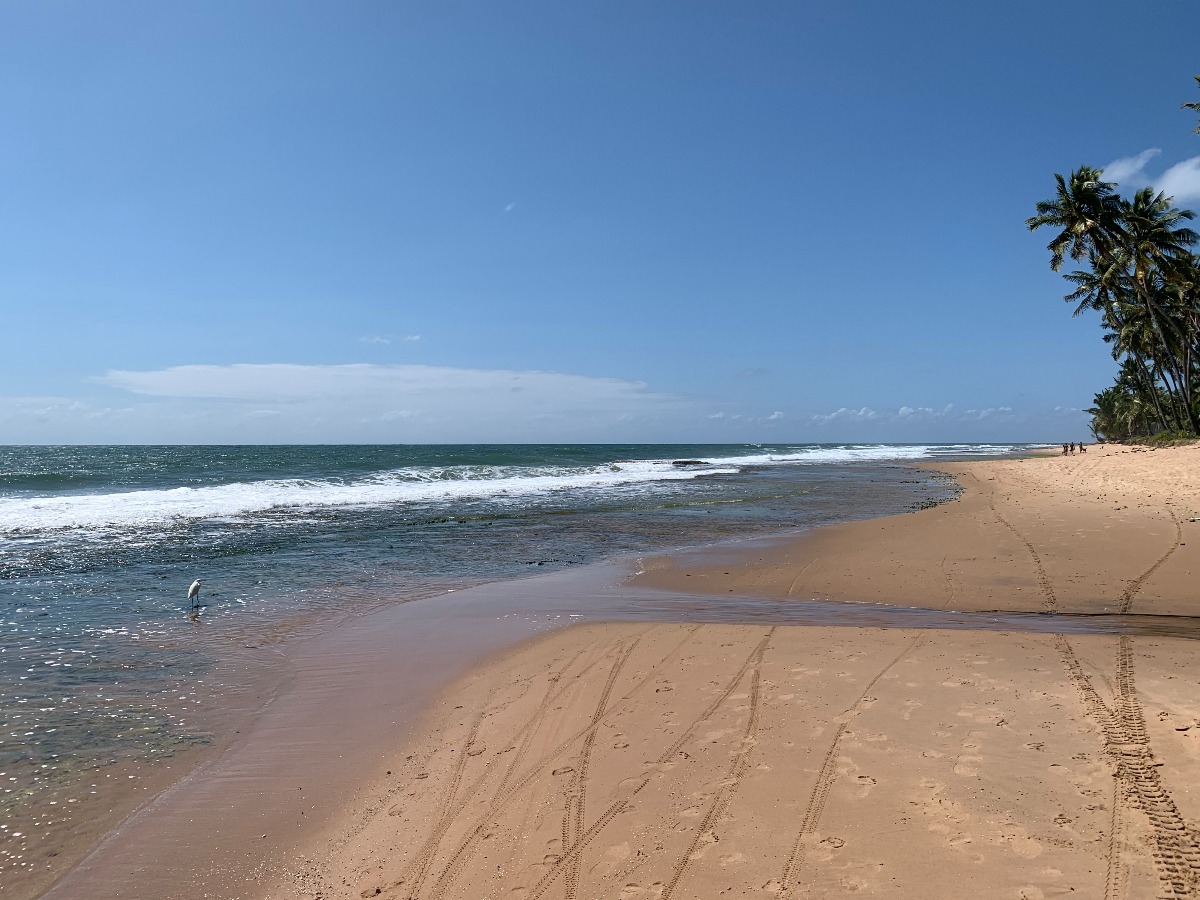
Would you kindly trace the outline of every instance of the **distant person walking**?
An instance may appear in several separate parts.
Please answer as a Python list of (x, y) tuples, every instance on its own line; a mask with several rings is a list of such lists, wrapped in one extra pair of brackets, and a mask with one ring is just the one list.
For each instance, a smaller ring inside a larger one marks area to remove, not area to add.
[(1080, 442), (1078, 446), (1079, 448), (1079, 452), (1082, 453), (1086, 452), (1086, 447), (1084, 443)]
[(1062, 455), (1068, 455), (1068, 445), (1065, 441), (1062, 445)]

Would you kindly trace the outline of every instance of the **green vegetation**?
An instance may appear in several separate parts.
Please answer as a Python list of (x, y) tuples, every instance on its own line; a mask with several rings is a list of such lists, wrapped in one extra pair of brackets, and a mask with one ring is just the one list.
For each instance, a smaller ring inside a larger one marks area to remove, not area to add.
[[(1037, 204), (1036, 214), (1025, 222), (1031, 230), (1047, 227), (1058, 230), (1048, 246), (1052, 268), (1058, 272), (1067, 258), (1088, 264), (1063, 276), (1075, 287), (1064, 299), (1076, 303), (1075, 316), (1087, 310), (1100, 313), (1104, 336), (1120, 366), (1113, 386), (1095, 395), (1091, 428), (1097, 439), (1122, 441), (1166, 434), (1172, 438), (1200, 435), (1200, 258), (1190, 251), (1200, 237), (1183, 223), (1196, 217), (1191, 210), (1176, 209), (1171, 198), (1146, 187), (1127, 199), (1116, 192), (1116, 185), (1102, 180), (1103, 171), (1083, 165), (1067, 178), (1056, 174), (1056, 197)], [(1200, 103), (1184, 106), (1200, 111)]]
[[(1184, 103), (1181, 108), (1189, 109), (1200, 113), (1200, 102), (1194, 103)], [(1200, 124), (1198, 124), (1194, 132), (1195, 133), (1200, 134)], [(1200, 76), (1194, 76), (1194, 77), (1200, 87)]]

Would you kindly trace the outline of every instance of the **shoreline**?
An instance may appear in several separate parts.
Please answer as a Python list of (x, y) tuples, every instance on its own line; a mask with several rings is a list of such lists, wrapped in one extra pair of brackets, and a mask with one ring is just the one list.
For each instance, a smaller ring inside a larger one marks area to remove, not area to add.
[[(97, 544), (85, 526), (104, 492), (75, 509), (82, 531), (20, 537), (13, 546), (18, 606), (6, 646), (12, 719), (6, 754), (6, 828), (0, 835), (0, 890), (18, 898), (36, 896), (114, 826), (191, 767), (221, 750), (236, 730), (228, 708), (246, 705), (252, 715), (273, 692), (274, 668), (286, 668), (286, 652), (314, 634), (335, 629), (343, 621), (410, 598), (466, 589), (482, 582), (513, 579), (685, 544), (696, 546), (903, 509), (945, 495), (943, 481), (915, 474), (906, 466), (877, 463), (876, 456), (936, 456), (945, 449), (925, 447), (787, 447), (782, 468), (764, 447), (688, 447), (679, 457), (712, 452), (717, 479), (667, 464), (672, 448), (645, 446), (625, 464), (611, 448), (582, 448), (563, 457), (551, 448), (468, 448), (471, 459), (500, 463), (543, 460), (552, 466), (527, 469), (524, 487), (533, 491), (534, 514), (511, 516), (488, 476), (479, 483), (488, 499), (391, 509), (375, 506), (346, 515), (328, 508), (325, 524), (288, 512), (200, 525), (205, 553), (193, 557), (181, 535), (159, 531), (151, 515), (145, 533), (120, 527)], [(38, 542), (64, 550), (63, 560), (99, 555), (95, 576), (45, 606), (33, 574), (60, 564), (36, 558)], [(632, 489), (554, 496), (556, 480), (589, 472), (588, 462), (609, 461), (596, 472), (601, 480), (633, 478)], [(454, 448), (378, 448), (377, 456), (429, 463), (431, 474), (462, 461)], [(185, 584), (203, 574), (209, 606), (199, 618), (184, 618), (175, 597), (175, 578)], [(100, 447), (83, 455), (93, 474), (125, 471), (131, 460)], [(325, 463), (334, 482), (342, 468), (354, 490), (374, 482), (356, 480), (356, 450), (343, 448)], [(213, 455), (196, 449), (184, 461), (203, 485), (217, 469), (199, 464)], [(234, 456), (259, 466), (282, 462), (251, 448), (238, 448)], [(28, 456), (35, 468), (61, 465), (52, 447)], [(170, 490), (154, 490), (151, 505), (178, 501)], [(141, 452), (146, 463), (173, 452)], [(117, 490), (114, 515), (128, 513)], [(651, 471), (640, 471), (639, 457), (646, 456)], [(790, 465), (803, 458), (816, 465)]]
[[(1148, 609), (1161, 614), (1195, 614), (1200, 608), (1191, 599), (1186, 579), (1172, 574), (1171, 557), (1186, 555), (1187, 533), (1200, 517), (1200, 446), (1147, 451), (1110, 446), (1079, 457), (1051, 455), (1024, 459), (915, 464), (922, 469), (950, 473), (964, 489), (959, 499), (919, 512), (919, 528), (908, 514), (833, 525), (771, 543), (752, 555), (741, 556), (735, 545), (728, 553), (687, 553), (656, 557), (632, 583), (641, 586), (698, 593), (747, 595), (773, 599), (832, 599), (937, 609), (1096, 613), (1128, 611), (1123, 596), (1132, 586)], [(1178, 474), (1150, 472), (1169, 456), (1191, 466)], [(1039, 547), (1032, 547), (1025, 533), (1038, 532)], [(1142, 583), (1150, 576), (1158, 576), (1153, 586)], [(1111, 585), (1122, 583), (1114, 598)], [(1193, 542), (1200, 547), (1200, 529)]]
[[(46, 897), (179, 896), (217, 889), (220, 896), (369, 896), (376, 887), (382, 896), (409, 896), (413, 864), (421, 873), (416, 895), (491, 897), (490, 890), (500, 888), (495, 875), (470, 869), (479, 847), (469, 847), (460, 854), (469, 858), (455, 869), (446, 855), (459, 845), (474, 819), (468, 817), (481, 802), (487, 811), (499, 800), (505, 816), (515, 806), (535, 817), (509, 822), (488, 812), (484, 831), (500, 833), (508, 854), (508, 866), (523, 866), (527, 872), (542, 874), (524, 889), (535, 894), (542, 878), (552, 878), (541, 890), (547, 896), (571, 896), (566, 878), (577, 887), (586, 872), (608, 872), (604, 877), (616, 877), (632, 864), (604, 866), (605, 860), (620, 857), (626, 844), (638, 871), (660, 868), (667, 877), (621, 884), (622, 896), (709, 895), (689, 893), (688, 880), (704, 876), (701, 885), (737, 870), (750, 873), (747, 880), (722, 882), (727, 887), (737, 882), (748, 895), (790, 896), (801, 888), (800, 872), (815, 878), (844, 854), (849, 838), (833, 835), (833, 843), (843, 841), (842, 848), (827, 844), (818, 822), (800, 830), (790, 852), (813, 862), (795, 870), (795, 861), (778, 868), (789, 855), (779, 846), (769, 862), (733, 858), (745, 850), (718, 856), (714, 865), (707, 850), (710, 829), (692, 834), (698, 842), (672, 870), (663, 858), (670, 854), (671, 840), (657, 840), (665, 849), (654, 852), (638, 842), (666, 827), (666, 812), (677, 813), (666, 833), (687, 832), (693, 823), (688, 809), (674, 809), (680, 796), (678, 784), (661, 797), (654, 793), (669, 771), (689, 767), (699, 758), (686, 743), (698, 739), (699, 731), (676, 733), (689, 713), (673, 708), (660, 709), (655, 717), (644, 710), (616, 709), (616, 699), (641, 690), (648, 699), (670, 698), (671, 703), (704, 714), (703, 701), (717, 704), (702, 721), (722, 720), (721, 735), (713, 740), (722, 746), (730, 735), (742, 736), (719, 755), (717, 770), (699, 765), (689, 776), (690, 794), (712, 797), (712, 785), (737, 775), (738, 789), (733, 793), (718, 788), (714, 807), (696, 815), (710, 825), (740, 829), (743, 820), (760, 842), (771, 831), (771, 822), (807, 821), (812, 810), (800, 809), (801, 803), (757, 794), (749, 786), (757, 777), (765, 791), (776, 776), (759, 775), (763, 766), (786, 771), (788, 783), (818, 780), (832, 796), (848, 786), (892, 803), (900, 802), (872, 773), (864, 776), (871, 783), (848, 777), (847, 759), (853, 759), (850, 750), (867, 754), (872, 742), (853, 747), (851, 724), (877, 708), (869, 691), (856, 698), (847, 694), (820, 709), (800, 691), (779, 691), (770, 686), (795, 676), (793, 662), (814, 659), (838, 669), (837, 682), (828, 682), (828, 668), (801, 664), (800, 669), (813, 668), (799, 679), (816, 678), (822, 693), (836, 687), (884, 687), (902, 668), (920, 669), (914, 677), (927, 680), (930, 663), (920, 657), (934, 644), (960, 659), (991, 656), (994, 672), (1005, 671), (1006, 678), (1017, 684), (1036, 669), (1044, 679), (1064, 658), (1052, 637), (940, 631), (840, 627), (840, 628), (755, 626), (755, 625), (587, 624), (528, 639), (571, 614), (554, 602), (555, 590), (579, 590), (578, 573), (537, 579), (538, 589), (530, 589), (530, 582), (502, 583), (463, 593), (477, 616), (484, 609), (491, 622), (507, 623), (507, 633), (488, 647), (478, 647), (473, 658), (463, 658), (457, 672), (448, 672), (442, 660), (442, 675), (453, 674), (456, 679), (451, 687), (432, 678), (414, 694), (405, 694), (402, 710), (388, 720), (376, 722), (377, 732), (362, 733), (348, 742), (357, 748), (358, 760), (339, 765), (336, 759), (323, 759), (337, 775), (323, 785), (324, 797), (314, 790), (314, 774), (304, 775), (304, 784), (282, 784), (325, 754), (311, 740), (301, 752), (279, 753), (285, 733), (261, 728), (254, 765), (225, 752), (224, 769), (217, 763), (206, 764), (114, 832), (85, 862), (60, 881)], [(813, 588), (809, 596), (820, 596), (819, 587), (841, 591), (840, 599), (864, 601), (878, 596), (880, 571), (895, 564), (898, 554), (909, 553), (911, 561), (895, 583), (904, 597), (924, 597), (928, 602), (919, 605), (939, 609), (995, 608), (982, 600), (968, 602), (966, 590), (984, 589), (983, 597), (1016, 596), (1020, 605), (1044, 611), (1045, 593), (1039, 607), (1034, 601), (1042, 585), (1035, 566), (1018, 578), (1012, 572), (997, 574), (995, 561), (975, 560), (972, 566), (964, 556), (958, 594), (943, 587), (939, 596), (930, 577), (931, 554), (919, 552), (919, 546), (938, 542), (942, 533), (961, 532), (962, 516), (979, 516), (983, 509), (970, 501), (985, 496), (982, 482), (958, 501), (915, 514), (838, 525), (784, 540), (768, 551), (761, 545), (706, 549), (653, 562), (625, 588), (605, 593), (602, 584), (613, 568), (594, 574), (591, 595), (585, 582), (582, 593), (601, 606), (616, 596), (686, 590), (691, 595), (729, 593), (779, 599), (785, 565), (793, 565), (788, 583), (791, 595)], [(345, 669), (344, 693), (310, 697), (308, 707), (269, 711), (270, 714), (312, 717), (321, 706), (346, 702), (365, 693), (362, 678), (382, 692), (396, 672), (395, 661), (386, 659), (386, 647), (378, 647), (377, 659), (363, 649), (373, 639), (386, 642), (381, 616), (397, 615), (395, 609), (368, 616), (356, 636), (343, 632), (342, 653), (358, 654), (360, 659)], [(1053, 737), (1091, 760), (1086, 779), (1103, 781), (1105, 740), (1097, 737), (1103, 729), (1089, 720), (1078, 682), (1064, 678), (1052, 693), (1056, 707), (1076, 706)], [(1171, 638), (1137, 639), (1139, 645), (1155, 643), (1137, 659), (1144, 672), (1154, 673), (1156, 690), (1163, 696), (1160, 705), (1174, 704), (1165, 721), (1181, 721), (1193, 712), (1197, 728), (1173, 733), (1193, 742), (1182, 758), (1194, 763), (1200, 745), (1200, 709), (1190, 711), (1166, 682), (1173, 680), (1162, 660), (1169, 660), (1171, 665), (1190, 665), (1175, 649), (1183, 643)], [(277, 822), (290, 819), (288, 833), (266, 838), (253, 817), (227, 829), (232, 807), (221, 805), (249, 782), (253, 789), (249, 797), (291, 796), (308, 789), (304, 804), (296, 799), (271, 812)], [(1084, 678), (1094, 678), (1100, 692), (1110, 691), (1100, 703), (1119, 703), (1105, 670), (1113, 650), (1108, 645), (1130, 641), (1125, 637), (1079, 636), (1070, 639)], [(525, 771), (540, 749), (543, 755), (553, 752), (555, 735), (562, 740), (575, 733), (585, 743), (592, 734), (583, 774), (570, 776), (567, 786), (556, 784), (565, 775), (557, 771), (579, 760), (580, 746), (565, 746), (568, 762), (545, 771)], [(1163, 559), (1137, 587), (1139, 602), (1152, 598), (1182, 612), (1187, 607), (1187, 598), (1162, 596), (1162, 581), (1186, 552), (1186, 540)], [(913, 735), (908, 717), (894, 723), (894, 729), (882, 742), (897, 744), (897, 756), (920, 768), (920, 760), (947, 759), (952, 747), (926, 747), (935, 757), (904, 747), (896, 734), (907, 734), (910, 742), (928, 736), (924, 729)], [(1115, 576), (1101, 566), (1092, 582), (1051, 592), (1064, 611), (1084, 612), (1103, 602), (1086, 593), (1095, 583)], [(600, 821), (595, 818), (622, 804), (604, 829), (615, 829), (623, 839), (605, 849), (599, 862), (586, 856), (596, 850), (572, 849)], [(597, 736), (615, 728), (608, 719), (631, 715), (631, 722), (623, 723), (624, 733), (642, 736), (642, 759), (631, 770), (618, 761), (633, 741), (616, 740), (611, 747), (601, 746)], [(461, 627), (463, 609), (454, 609), (455, 601), (435, 610), (437, 604), (403, 604), (407, 608), (426, 607), (430, 628), (439, 623), (457, 641), (466, 633)], [(764, 737), (766, 732), (785, 732), (796, 747), (803, 738), (817, 741), (801, 755), (810, 763), (792, 759), (765, 761), (775, 745)], [(1027, 858), (1040, 858), (1053, 844), (1054, 833), (1037, 838), (1026, 824), (1021, 838), (988, 838), (988, 844), (1031, 851), (1035, 843), (1041, 850)], [(966, 470), (1039, 465), (1057, 459), (974, 462), (948, 467), (945, 463), (927, 466), (942, 471), (953, 468), (962, 479)], [(1119, 858), (1131, 857), (1116, 868), (1137, 880), (1152, 877), (1155, 866), (1122, 848)], [(833, 726), (842, 736), (834, 744), (834, 762), (814, 771), (811, 758)], [(1054, 586), (1062, 578), (1062, 552), (1042, 552), (1041, 572)], [(921, 707), (934, 707), (945, 717), (947, 697), (936, 701), (907, 696), (896, 709), (919, 716)], [(1012, 706), (1004, 725), (998, 719), (992, 725), (1011, 730), (1009, 722), (1051, 713), (1022, 706), (1017, 697), (1005, 700)], [(1063, 877), (1084, 885), (1090, 875), (1079, 868), (1079, 860), (1099, 864), (1085, 855), (1058, 862)], [(958, 797), (953, 782), (927, 775), (943, 787), (934, 792), (936, 806), (950, 798), (963, 809), (969, 797)], [(855, 577), (837, 585), (828, 573), (838, 567), (827, 560), (852, 560), (858, 553)], [(163, 852), (188, 856), (184, 871), (157, 872), (154, 864)], [(1010, 513), (1008, 531), (1012, 533), (1009, 562), (1030, 549), (1016, 539), (1015, 531), (1030, 525)], [(655, 813), (635, 828), (615, 821), (642, 804)], [(1136, 527), (1142, 529), (1160, 518), (1162, 505), (1143, 504)], [(839, 890), (850, 890), (854, 883), (865, 889), (874, 882), (857, 868), (858, 874), (840, 876)], [(1083, 832), (1100, 834), (1105, 831), (1095, 809), (1071, 821), (1084, 821)], [(739, 772), (722, 764), (743, 755), (759, 755), (764, 760)], [(746, 702), (757, 690), (763, 702), (757, 713), (750, 714), (757, 722), (748, 733)], [(546, 853), (531, 856), (533, 834), (540, 834), (554, 820), (553, 837), (538, 838)], [(892, 650), (900, 654), (887, 671), (867, 671)], [(800, 711), (812, 732), (808, 737), (797, 734), (791, 719)], [(1014, 641), (1024, 662), (1018, 666), (1000, 650)], [(212, 829), (221, 833), (221, 840), (210, 846), (196, 836)], [(1196, 811), (1177, 806), (1177, 815), (1187, 824), (1196, 822)], [(457, 792), (461, 789), (486, 797), (493, 790), (492, 800), (467, 801)], [(311, 674), (329, 671), (329, 658), (314, 660)], [(581, 793), (593, 798), (590, 812), (571, 799)], [(1146, 551), (1162, 539), (1161, 528), (1150, 529)], [(864, 534), (874, 548), (870, 564), (863, 563)], [(906, 845), (906, 853), (928, 850), (928, 840)], [(1010, 811), (1017, 807), (1003, 792), (996, 795), (999, 804)], [(703, 685), (724, 683), (716, 698), (704, 693)], [(423, 861), (406, 858), (412, 847), (425, 847)], [(561, 682), (561, 709), (547, 707)], [(662, 755), (683, 740), (678, 752), (690, 761)], [(1197, 508), (1197, 492), (1182, 492), (1193, 505), (1181, 513)], [(1036, 879), (1028, 883), (1038, 890), (1055, 889), (1054, 878), (1039, 888)], [(904, 780), (904, 767), (894, 770), (888, 779)], [(673, 737), (664, 747), (654, 744), (654, 736)], [(903, 858), (892, 860), (893, 872), (903, 871)], [(808, 572), (808, 580), (795, 581), (797, 568)], [(712, 677), (697, 679), (697, 672), (672, 667), (688, 666)], [(509, 753), (526, 758), (523, 763), (501, 758)], [(983, 768), (977, 763), (962, 763), (963, 771)], [(1003, 496), (989, 501), (1008, 511)], [(1125, 824), (1132, 835), (1140, 827), (1135, 820)], [(826, 560), (821, 566), (806, 558), (805, 553)], [(758, 798), (745, 809), (729, 805)], [(336, 724), (326, 737), (341, 740)], [(1070, 796), (1058, 798), (1065, 809), (1074, 801)], [(992, 679), (990, 691), (998, 691), (1003, 680)], [(1079, 769), (1078, 760), (1054, 764)], [(503, 887), (523, 887), (509, 876)], [(985, 756), (958, 748), (958, 756)], [(1112, 454), (1097, 453), (1083, 462), (1102, 459)], [(978, 719), (978, 712), (963, 716), (963, 708), (952, 715)], [(1007, 896), (1012, 894), (987, 894), (985, 881), (978, 884), (985, 895)], [(595, 695), (607, 692), (608, 698), (597, 705)], [(609, 607), (614, 619), (623, 611), (616, 606)], [(524, 796), (518, 804), (504, 792)], [(506, 785), (499, 774), (502, 769), (510, 773)], [(765, 567), (763, 553), (775, 554)], [(485, 695), (501, 684), (491, 701)], [(741, 554), (740, 569), (730, 561)], [(279, 771), (264, 771), (264, 761)], [(1025, 490), (1029, 479), (1016, 478)], [(1027, 732), (1037, 738), (1037, 729), (1030, 726)], [(685, 653), (689, 641), (700, 643)], [(938, 686), (922, 681), (925, 690)], [(503, 691), (519, 692), (506, 699)], [(241, 741), (243, 750), (254, 738)], [(959, 526), (950, 511), (957, 510)], [(903, 649), (913, 643), (917, 652)], [(656, 687), (653, 678), (666, 679)], [(646, 672), (657, 672), (648, 682)], [(739, 840), (751, 840), (748, 831)], [(531, 605), (530, 595), (540, 598)]]
[[(887, 895), (897, 897), (1194, 896), (1200, 889), (1200, 711), (1194, 645), (1179, 637), (752, 625), (614, 623), (581, 626), (541, 637), (459, 681), (404, 747), (394, 777), (365, 788), (352, 812), (329, 830), (269, 897), (670, 897)], [(913, 514), (825, 528), (799, 537), (648, 561), (632, 588), (721, 598), (731, 593), (802, 605), (806, 596), (873, 602), (894, 587), (896, 601), (942, 610), (1024, 609), (1033, 613), (1144, 612), (1195, 616), (1189, 526), (1200, 506), (1196, 449), (1161, 452), (1144, 459), (1120, 448), (1081, 457), (979, 462), (951, 466), (966, 488), (962, 500)]]

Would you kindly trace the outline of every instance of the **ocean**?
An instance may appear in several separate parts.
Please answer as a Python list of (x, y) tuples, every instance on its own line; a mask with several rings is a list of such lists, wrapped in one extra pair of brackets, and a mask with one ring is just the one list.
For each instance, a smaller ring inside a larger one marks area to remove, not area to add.
[[(46, 857), (100, 820), (96, 809), (116, 779), (161, 765), (183, 751), (219, 739), (226, 711), (252, 708), (256, 698), (243, 694), (256, 667), (269, 666), (269, 649), (307, 629), (324, 628), (387, 604), (418, 599), (431, 604), (448, 591), (618, 558), (902, 512), (952, 498), (954, 484), (908, 463), (1010, 455), (1028, 450), (1027, 445), (777, 445), (566, 445), (118, 447), (0, 447), (0, 881), (52, 865)], [(200, 612), (192, 613), (185, 593), (194, 578), (202, 581)]]

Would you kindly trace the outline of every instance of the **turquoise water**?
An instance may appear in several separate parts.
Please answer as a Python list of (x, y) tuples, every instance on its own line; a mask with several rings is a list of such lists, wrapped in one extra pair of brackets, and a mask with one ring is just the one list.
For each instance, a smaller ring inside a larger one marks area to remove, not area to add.
[[(210, 737), (213, 706), (237, 685), (245, 650), (284, 640), (298, 628), (324, 624), (396, 600), (426, 598), (477, 583), (572, 567), (633, 552), (647, 552), (898, 512), (949, 497), (954, 489), (945, 480), (907, 466), (907, 462), (1011, 454), (1024, 448), (1011, 445), (727, 445), (187, 447), (0, 447), (0, 871), (23, 864), (28, 830), (62, 827), (72, 819), (63, 810), (90, 778), (122, 761), (153, 759)], [(200, 615), (190, 617), (186, 589), (196, 577), (203, 581)]]

